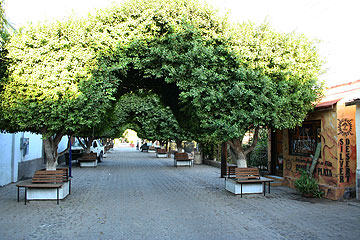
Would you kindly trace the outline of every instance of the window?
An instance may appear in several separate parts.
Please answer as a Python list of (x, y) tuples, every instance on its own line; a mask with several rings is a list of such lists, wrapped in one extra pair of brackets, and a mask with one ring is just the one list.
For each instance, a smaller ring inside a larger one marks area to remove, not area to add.
[(289, 129), (289, 154), (297, 156), (304, 156), (308, 157), (315, 154), (317, 144), (321, 142), (321, 136), (320, 138), (321, 128), (321, 121), (308, 121), (303, 123), (303, 125), (294, 129)]

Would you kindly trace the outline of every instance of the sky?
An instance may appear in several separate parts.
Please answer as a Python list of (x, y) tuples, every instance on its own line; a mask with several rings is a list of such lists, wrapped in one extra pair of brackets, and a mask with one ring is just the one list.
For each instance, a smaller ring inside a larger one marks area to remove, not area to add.
[[(327, 86), (331, 86), (353, 81), (360, 80), (360, 0), (199, 0), (214, 6), (215, 8), (219, 9), (219, 14), (224, 14), (228, 13), (230, 20), (235, 22), (252, 21), (259, 24), (267, 20), (274, 29), (283, 32), (295, 32), (299, 34), (304, 34), (311, 39), (315, 38), (320, 40), (319, 51), (321, 57), (325, 59), (326, 63), (324, 67), (327, 71), (319, 78), (325, 81)], [(81, 16), (85, 16), (99, 8), (103, 8), (108, 6), (115, 2), (123, 2), (124, 0), (11, 0), (5, 0), (5, 13), (7, 18), (16, 29), (30, 22), (34, 23), (40, 21), (59, 19), (63, 19), (67, 16), (73, 14)]]

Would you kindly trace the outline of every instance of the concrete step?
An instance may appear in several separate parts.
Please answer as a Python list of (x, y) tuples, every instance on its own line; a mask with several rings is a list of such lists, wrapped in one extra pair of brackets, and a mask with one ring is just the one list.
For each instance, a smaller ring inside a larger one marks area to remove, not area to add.
[(283, 186), (283, 177), (272, 175), (265, 175), (264, 177), (271, 179), (275, 180), (274, 181), (274, 182), (271, 183), (271, 186)]

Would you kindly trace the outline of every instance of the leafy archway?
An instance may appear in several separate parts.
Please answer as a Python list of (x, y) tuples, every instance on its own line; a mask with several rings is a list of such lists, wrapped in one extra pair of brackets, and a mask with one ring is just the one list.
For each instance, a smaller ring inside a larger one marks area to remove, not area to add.
[[(169, 107), (180, 125), (201, 141), (228, 141), (240, 166), (246, 166), (245, 155), (255, 147), (258, 128), (270, 126), (276, 128), (292, 127), (301, 122), (321, 92), (321, 87), (317, 80), (321, 66), (315, 43), (302, 36), (278, 33), (265, 24), (258, 27), (252, 24), (232, 25), (226, 19), (217, 15), (216, 11), (195, 1), (176, 0), (146, 1), (131, 0), (121, 5), (100, 11), (86, 19), (75, 19), (36, 26), (32, 25), (12, 37), (7, 47), (11, 64), (9, 69), (10, 77), (2, 80), (0, 125), (3, 131), (29, 131), (43, 134), (48, 169), (55, 169), (57, 160), (57, 145), (63, 135), (85, 133), (94, 129), (105, 130), (104, 125), (114, 121), (116, 101), (126, 94), (142, 89), (157, 94), (164, 105)], [(250, 130), (255, 130), (254, 143), (248, 150), (242, 147), (243, 135)]]

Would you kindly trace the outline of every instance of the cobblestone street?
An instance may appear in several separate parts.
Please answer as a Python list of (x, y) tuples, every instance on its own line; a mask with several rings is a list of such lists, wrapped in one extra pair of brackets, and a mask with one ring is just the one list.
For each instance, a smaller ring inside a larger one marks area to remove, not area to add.
[(357, 200), (343, 201), (334, 201), (323, 199), (305, 199), (293, 190), (285, 187), (273, 187), (271, 193), (266, 196), (260, 195), (235, 196), (224, 189), (224, 179), (219, 178), (220, 169), (205, 165), (196, 165), (192, 167), (174, 167), (172, 158), (156, 158), (154, 153), (142, 153), (129, 148), (117, 148), (110, 151), (97, 168), (79, 168), (76, 164), (73, 168), (72, 193), (57, 206), (55, 201), (31, 201), (25, 206), (23, 200), (24, 194), (22, 189), (20, 202), (16, 201), (16, 185), (12, 184), (0, 188), (0, 239), (170, 239), (289, 239), (360, 239), (360, 204)]

